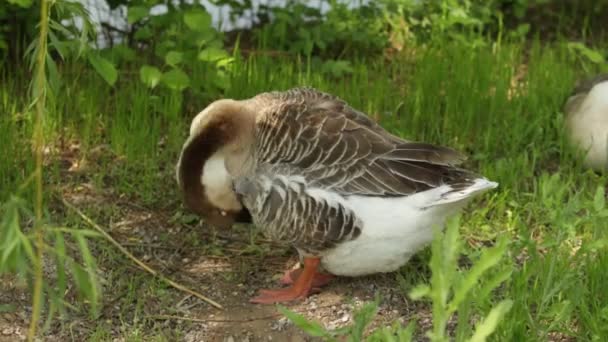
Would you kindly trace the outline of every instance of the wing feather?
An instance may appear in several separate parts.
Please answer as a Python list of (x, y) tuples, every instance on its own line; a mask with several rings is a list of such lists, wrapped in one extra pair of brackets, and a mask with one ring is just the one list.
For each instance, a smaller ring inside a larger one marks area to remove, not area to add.
[(471, 182), (476, 175), (457, 167), (465, 158), (453, 149), (425, 143), (407, 141), (393, 136), (364, 114), (352, 108), (337, 97), (308, 88), (296, 88), (283, 92), (264, 93), (255, 98), (254, 104), (261, 113), (258, 117), (256, 151), (259, 162), (271, 165), (288, 165), (292, 172), (305, 178), (308, 184), (330, 188), (344, 195), (378, 195), (401, 196), (440, 186), (447, 183)]

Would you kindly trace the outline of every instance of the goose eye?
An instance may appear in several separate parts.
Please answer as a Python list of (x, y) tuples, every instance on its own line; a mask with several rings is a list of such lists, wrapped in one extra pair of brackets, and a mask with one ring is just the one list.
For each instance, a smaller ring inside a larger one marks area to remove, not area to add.
[(227, 214), (227, 212), (223, 210), (220, 210), (220, 215), (222, 216), (226, 216)]

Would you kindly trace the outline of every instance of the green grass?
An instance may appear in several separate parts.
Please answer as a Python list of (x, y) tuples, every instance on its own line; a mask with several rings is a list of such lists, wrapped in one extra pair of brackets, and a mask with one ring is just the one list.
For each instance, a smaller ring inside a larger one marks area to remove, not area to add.
[[(225, 97), (245, 98), (263, 91), (283, 89), (299, 85), (310, 85), (342, 97), (355, 107), (370, 114), (378, 113), (383, 126), (404, 138), (452, 146), (469, 154), (467, 166), (500, 183), (500, 187), (474, 202), (461, 220), (461, 234), (467, 241), (492, 243), (498, 236), (509, 236), (508, 255), (500, 266), (514, 265), (513, 275), (487, 298), (469, 298), (468, 311), (485, 315), (501, 298), (513, 299), (513, 307), (498, 326), (492, 340), (547, 341), (555, 333), (585, 341), (599, 341), (608, 339), (608, 235), (601, 192), (608, 179), (582, 168), (579, 158), (565, 143), (561, 108), (576, 79), (582, 76), (582, 67), (561, 47), (536, 44), (530, 46), (504, 45), (494, 49), (472, 50), (446, 43), (440, 47), (418, 50), (413, 61), (356, 61), (352, 75), (338, 79), (330, 78), (311, 68), (306, 60), (260, 58), (237, 59)], [(112, 89), (96, 76), (67, 66), (64, 86), (52, 104), (47, 117), (48, 137), (55, 142), (61, 137), (78, 140), (84, 152), (96, 165), (89, 177), (101, 186), (126, 195), (134, 202), (153, 208), (178, 208), (180, 201), (174, 182), (174, 166), (192, 117), (208, 103), (163, 89), (148, 90), (136, 79), (123, 78)], [(15, 82), (8, 80), (0, 85), (0, 111), (13, 115), (0, 115), (0, 145), (3, 149), (0, 161), (0, 198), (4, 201), (22, 183), (32, 164), (28, 158), (30, 125)], [(403, 289), (414, 288), (421, 276), (409, 274), (418, 266), (407, 265), (399, 276)], [(95, 157), (95, 148), (106, 143), (118, 160)], [(54, 184), (70, 182), (59, 177), (57, 172), (46, 172), (47, 182)], [(473, 260), (481, 253), (472, 243), (463, 250)], [(99, 326), (90, 339), (101, 339), (108, 334), (107, 327)], [(205, 78), (205, 70), (198, 70), (191, 77)], [(521, 73), (518, 88), (514, 89), (512, 79)], [(100, 208), (96, 218), (103, 220), (104, 209)], [(401, 103), (401, 118), (393, 115)], [(138, 333), (132, 332), (132, 339), (139, 340)]]

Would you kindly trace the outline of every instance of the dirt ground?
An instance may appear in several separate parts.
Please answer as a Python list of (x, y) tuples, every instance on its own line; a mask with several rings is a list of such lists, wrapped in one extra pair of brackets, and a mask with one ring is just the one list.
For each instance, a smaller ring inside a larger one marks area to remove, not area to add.
[[(61, 192), (69, 203), (96, 217), (108, 217), (104, 222), (97, 222), (139, 259), (168, 277), (220, 303), (225, 309), (219, 310), (199, 299), (169, 286), (139, 268), (107, 242), (92, 241), (91, 245), (98, 261), (103, 297), (100, 315), (92, 320), (83, 309), (72, 312), (62, 327), (54, 322), (44, 334), (44, 341), (91, 340), (99, 341), (156, 340), (161, 335), (167, 340), (189, 341), (314, 341), (280, 314), (275, 306), (251, 304), (247, 301), (260, 289), (278, 287), (278, 280), (284, 271), (297, 264), (294, 250), (265, 241), (259, 234), (252, 234), (249, 227), (238, 227), (226, 232), (217, 232), (191, 218), (191, 222), (169, 210), (149, 210), (108, 190), (101, 190), (90, 184), (82, 183), (78, 186), (62, 185)], [(394, 273), (361, 278), (335, 278), (321, 293), (313, 295), (303, 302), (285, 305), (291, 310), (322, 323), (329, 330), (352, 324), (354, 311), (364, 303), (373, 300), (378, 293), (382, 296), (378, 313), (368, 329), (398, 321), (405, 323), (415, 317), (420, 325), (429, 325), (428, 309), (405, 298)], [(0, 279), (0, 311), (0, 342), (25, 340), (30, 309), (29, 297), (23, 284), (6, 276)], [(141, 339), (126, 338), (135, 331)], [(66, 297), (73, 300), (75, 291), (71, 289)], [(69, 211), (57, 203), (57, 211)], [(52, 266), (46, 273), (52, 278)]]

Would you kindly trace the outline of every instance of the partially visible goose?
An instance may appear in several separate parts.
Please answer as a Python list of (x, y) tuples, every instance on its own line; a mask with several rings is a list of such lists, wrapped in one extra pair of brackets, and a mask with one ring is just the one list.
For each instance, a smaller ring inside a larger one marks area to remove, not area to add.
[(342, 276), (355, 276), (394, 271), (406, 263), (413, 254), (432, 240), (432, 226), (443, 224), (446, 217), (454, 213), (475, 195), (498, 184), (456, 166), (464, 158), (454, 150), (424, 143), (406, 141), (390, 134), (363, 114), (336, 97), (308, 88), (297, 88), (286, 91), (263, 93), (250, 99), (239, 101), (227, 99), (215, 101), (194, 118), (177, 167), (177, 179), (185, 195), (185, 203), (209, 222), (226, 228), (233, 222), (246, 222), (252, 219), (271, 239), (295, 246), (303, 260), (303, 269), (286, 273), (283, 282), (291, 287), (275, 290), (262, 290), (259, 296), (251, 300), (256, 303), (284, 302), (304, 298), (335, 275)]
[(584, 164), (596, 171), (608, 171), (608, 74), (603, 74), (582, 83), (575, 88), (569, 97), (565, 105), (567, 133), (571, 143), (572, 143), (585, 152)]

